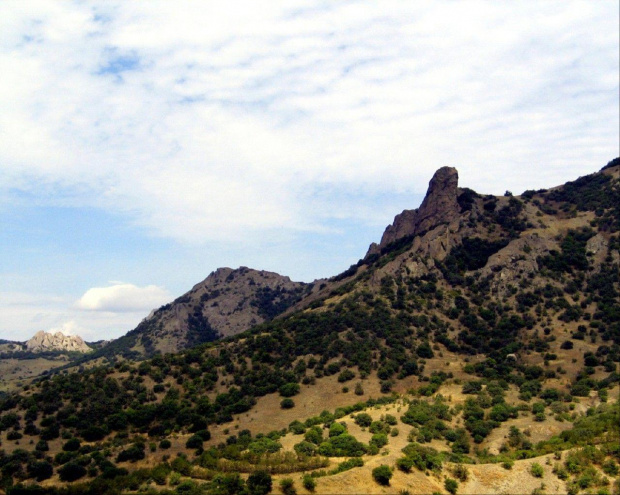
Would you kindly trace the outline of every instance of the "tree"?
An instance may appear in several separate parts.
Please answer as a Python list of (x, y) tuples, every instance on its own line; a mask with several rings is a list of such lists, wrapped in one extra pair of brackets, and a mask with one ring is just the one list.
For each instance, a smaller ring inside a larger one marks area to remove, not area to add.
[(272, 477), (268, 472), (263, 470), (253, 472), (248, 478), (247, 483), (248, 490), (251, 495), (265, 495), (272, 491)]
[(378, 483), (385, 486), (389, 486), (391, 478), (393, 474), (391, 468), (386, 465), (381, 465), (373, 469), (372, 474), (374, 480)]
[(36, 461), (28, 464), (28, 472), (30, 476), (35, 478), (38, 483), (42, 481), (50, 478), (53, 474), (53, 465), (46, 461)]
[(86, 475), (86, 469), (82, 466), (74, 462), (70, 462), (58, 469), (59, 476), (61, 481), (73, 482), (81, 478)]

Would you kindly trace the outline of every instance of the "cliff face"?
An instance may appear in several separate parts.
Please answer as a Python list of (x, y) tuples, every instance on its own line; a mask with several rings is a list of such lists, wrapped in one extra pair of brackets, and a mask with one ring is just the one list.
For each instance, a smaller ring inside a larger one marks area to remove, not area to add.
[(25, 344), (26, 350), (33, 352), (56, 351), (86, 352), (90, 352), (92, 349), (85, 343), (81, 337), (77, 336), (67, 336), (59, 332), (55, 333), (55, 334), (39, 331), (29, 340)]
[(449, 223), (458, 218), (460, 210), (457, 200), (458, 194), (458, 171), (452, 167), (442, 167), (435, 173), (430, 182), (426, 196), (418, 209), (404, 211), (396, 216), (393, 223), (386, 228), (380, 243), (371, 245), (368, 254), (378, 253), (382, 248), (399, 239), (408, 236), (416, 235), (429, 230), (441, 224)]

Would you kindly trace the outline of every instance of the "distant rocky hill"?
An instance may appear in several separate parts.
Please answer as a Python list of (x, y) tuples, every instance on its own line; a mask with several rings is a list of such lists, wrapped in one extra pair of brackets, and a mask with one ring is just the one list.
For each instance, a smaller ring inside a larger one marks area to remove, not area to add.
[(51, 333), (40, 331), (25, 343), (25, 350), (33, 352), (55, 351), (88, 352), (92, 350), (84, 341), (80, 336), (65, 335), (61, 332)]
[(102, 351), (107, 357), (118, 354), (133, 355), (151, 355), (156, 352), (173, 352), (202, 343), (237, 334), (265, 321), (269, 321), (297, 302), (308, 292), (312, 290), (313, 284), (291, 281), (289, 277), (266, 271), (260, 271), (244, 267), (236, 269), (226, 268), (219, 268), (185, 294), (154, 311), (127, 335), (108, 344)]
[(26, 357), (33, 353), (37, 354), (44, 353), (70, 352), (87, 353), (93, 350), (80, 336), (69, 336), (65, 335), (60, 332), (50, 333), (43, 331), (38, 331), (32, 338), (25, 342), (9, 341), (0, 341), (0, 352), (3, 355), (14, 355), (18, 358)]

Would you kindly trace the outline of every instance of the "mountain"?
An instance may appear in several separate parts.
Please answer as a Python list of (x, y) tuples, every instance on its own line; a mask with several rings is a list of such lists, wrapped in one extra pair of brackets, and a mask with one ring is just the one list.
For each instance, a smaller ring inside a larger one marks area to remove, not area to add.
[(244, 267), (236, 269), (226, 268), (219, 268), (185, 294), (154, 311), (127, 335), (108, 344), (101, 352), (107, 356), (119, 355), (150, 356), (157, 352), (164, 353), (177, 351), (220, 338), (235, 335), (263, 322), (268, 321), (284, 311), (312, 290), (313, 285), (291, 281), (289, 277), (266, 271), (260, 271)]
[[(163, 493), (319, 493), (566, 493), (618, 491), (620, 428), (620, 159), (613, 160), (600, 171), (557, 187), (501, 196), (486, 195), (459, 186), (455, 168), (439, 168), (420, 207), (400, 213), (362, 259), (339, 275), (312, 285), (276, 290), (283, 277), (265, 274), (264, 286), (253, 269), (219, 270), (176, 301), (159, 309), (127, 336), (105, 346), (124, 345), (161, 349), (170, 338), (174, 349), (137, 362), (127, 358), (52, 374), (0, 399), (1, 485), (20, 494), (19, 480), (40, 485), (35, 489), (62, 494), (56, 487), (74, 483), (71, 493), (119, 493), (123, 491), (169, 490)], [(215, 340), (214, 325), (229, 322), (229, 336)], [(252, 322), (248, 310), (264, 319), (244, 332), (231, 335)], [(212, 341), (175, 352), (201, 339)]]

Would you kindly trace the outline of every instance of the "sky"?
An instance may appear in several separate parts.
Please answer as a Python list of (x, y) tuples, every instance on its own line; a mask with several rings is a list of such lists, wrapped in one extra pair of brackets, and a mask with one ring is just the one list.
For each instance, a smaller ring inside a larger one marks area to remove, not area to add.
[(78, 334), (89, 341), (119, 337), (136, 326), (151, 310), (178, 297), (220, 266), (245, 266), (277, 272), (307, 282), (339, 273), (358, 260), (399, 212), (419, 206), (435, 169), (447, 165), (458, 168), (461, 185), (489, 195), (551, 187), (598, 170), (619, 154), (619, 6), (617, 0), (499, 2), (466, 0), (408, 1), (175, 1), (2, 0), (0, 22), (0, 339), (24, 341), (40, 330)]

